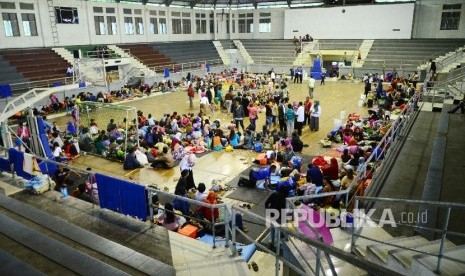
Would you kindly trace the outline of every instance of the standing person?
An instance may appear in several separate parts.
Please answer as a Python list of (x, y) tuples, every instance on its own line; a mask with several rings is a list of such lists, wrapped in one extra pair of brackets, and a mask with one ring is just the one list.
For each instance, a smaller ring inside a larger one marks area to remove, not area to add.
[(302, 134), (302, 128), (304, 124), (305, 118), (305, 113), (304, 109), (303, 104), (302, 102), (299, 102), (298, 107), (295, 113), (296, 115), (296, 123), (297, 133), (300, 137)]
[(360, 63), (361, 61), (361, 53), (359, 50), (357, 58), (357, 63)]
[(301, 66), (298, 67), (299, 71), (299, 76), (298, 74), (299, 78), (299, 83), (302, 84), (303, 78), (303, 70)]
[(244, 111), (243, 106), (238, 102), (240, 101), (234, 101), (233, 115), (237, 129), (239, 130), (239, 124), (242, 128), (243, 132), (245, 131), (244, 122), (243, 124), (244, 116)]
[(326, 69), (324, 68), (322, 68), (321, 76), (321, 80), (320, 85), (325, 85), (326, 71)]
[(272, 82), (273, 82), (273, 85), (275, 83), (276, 75), (274, 71), (274, 69), (271, 69), (270, 77)]
[(73, 109), (71, 114), (72, 116), (75, 129), (77, 130), (79, 129), (80, 119), (79, 112), (79, 108), (76, 104)]
[(311, 109), (310, 128), (310, 129), (314, 131), (318, 131), (319, 129), (319, 119), (321, 115), (321, 107), (318, 100), (317, 99)]
[(248, 116), (251, 126), (253, 126), (254, 129), (256, 129), (256, 121), (258, 117), (258, 111), (256, 107), (254, 106), (253, 102), (250, 102), (249, 106), (247, 107), (249, 115)]
[(189, 107), (192, 108), (193, 108), (193, 101), (195, 94), (195, 92), (192, 84), (189, 84), (189, 86), (187, 92), (189, 99)]
[(225, 96), (225, 106), (228, 116), (231, 113), (232, 103), (234, 96), (231, 89), (228, 91)]
[(294, 68), (292, 68), (294, 67), (290, 68), (290, 81), (293, 81), (294, 77)]
[(281, 132), (284, 133), (287, 131), (286, 121), (285, 112), (286, 114), (285, 100), (283, 99), (281, 99), (278, 108), (278, 119), (279, 127)]
[(434, 62), (431, 58), (430, 61), (430, 68), (431, 69), (428, 71), (433, 73), (433, 76), (436, 72), (436, 65), (435, 60)]
[(417, 71), (415, 71), (412, 77), (412, 81), (413, 89), (416, 90), (417, 83), (418, 83), (419, 76)]
[(306, 125), (310, 126), (310, 115), (311, 111), (312, 103), (310, 99), (310, 97), (306, 97), (306, 99), (304, 103), (304, 113), (305, 111), (304, 125)]
[[(288, 195), (288, 189), (283, 184), (279, 190), (272, 193), (265, 203), (265, 207), (267, 211), (267, 219), (273, 219), (276, 223), (281, 224), (282, 222), (282, 218), (281, 214), (286, 207), (286, 198)], [(271, 235), (271, 239), (270, 244), (271, 246), (275, 246), (275, 228), (271, 227), (270, 231)], [(274, 216), (268, 215), (272, 212), (278, 212)]]
[(200, 110), (204, 116), (205, 114), (206, 116), (208, 108), (210, 105), (210, 103), (207, 97), (205, 92), (202, 92), (202, 95), (200, 101)]
[(184, 170), (188, 170), (189, 174), (186, 179), (186, 190), (189, 190), (196, 187), (195, 184), (193, 175), (193, 171), (192, 169), (195, 164), (196, 160), (196, 158), (195, 154), (191, 153), (183, 157), (183, 158), (180, 163), (180, 168), (181, 172)]
[(290, 138), (294, 130), (295, 113), (291, 104), (289, 103), (287, 107), (286, 114), (285, 112), (286, 121), (287, 133), (287, 137), (289, 137)]
[(310, 77), (308, 81), (308, 86), (309, 96), (311, 100), (313, 97), (314, 90), (315, 86), (315, 80), (311, 74)]

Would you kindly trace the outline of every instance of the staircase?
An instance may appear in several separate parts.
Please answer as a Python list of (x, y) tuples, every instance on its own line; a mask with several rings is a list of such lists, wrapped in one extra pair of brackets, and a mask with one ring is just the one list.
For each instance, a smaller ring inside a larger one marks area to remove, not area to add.
[(216, 39), (213, 43), (224, 65), (229, 65), (231, 64), (231, 60), (230, 57), (226, 51), (225, 51), (221, 42), (217, 40)]
[(56, 47), (58, 48), (52, 48), (52, 50), (60, 56), (69, 63), (72, 64), (74, 64), (75, 60), (73, 54), (65, 48), (61, 47)]
[(355, 56), (354, 54), (354, 58), (352, 61), (352, 67), (356, 68), (360, 68), (363, 67), (364, 62), (373, 44), (374, 40), (363, 40), (362, 44), (360, 46), (359, 51), (361, 55), (361, 60), (362, 61), (358, 62), (358, 52)]
[(213, 271), (211, 269), (205, 270), (205, 268), (213, 268), (217, 275), (248, 275), (250, 270), (249, 270), (245, 261), (241, 256), (232, 256), (231, 250), (222, 246), (212, 249), (211, 245), (198, 240), (187, 237), (174, 232), (169, 232), (171, 250), (173, 257), (173, 266), (177, 275), (201, 275), (202, 271), (207, 271), (205, 275), (212, 275)]
[(130, 62), (134, 69), (135, 68), (139, 68), (147, 71), (151, 71), (150, 69), (139, 60), (134, 57), (130, 52), (119, 47), (115, 45), (108, 45), (108, 48), (115, 52), (118, 55), (124, 58), (129, 58)]
[(312, 61), (311, 54), (317, 54), (317, 50), (314, 50), (316, 45), (318, 44), (318, 40), (314, 40), (313, 42), (309, 43), (304, 43), (302, 44), (303, 46), (301, 51), (297, 56), (293, 63), (294, 66), (308, 65), (312, 65)]
[(244, 46), (240, 40), (235, 40), (233, 41), (239, 51), (239, 53), (243, 56), (247, 63), (248, 64), (254, 64), (254, 61), (247, 51)]

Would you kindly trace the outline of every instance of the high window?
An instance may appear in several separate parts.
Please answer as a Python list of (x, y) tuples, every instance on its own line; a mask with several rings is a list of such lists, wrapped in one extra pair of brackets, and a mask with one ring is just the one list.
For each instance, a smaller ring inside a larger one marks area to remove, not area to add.
[(37, 30), (37, 26), (35, 16), (35, 14), (29, 13), (23, 13), (21, 14), (23, 29), (25, 37), (26, 36), (36, 36), (38, 35)]
[(253, 33), (253, 13), (243, 13), (238, 15), (239, 19), (238, 20), (239, 33)]
[(2, 13), (2, 17), (4, 26), (5, 33), (7, 37), (21, 36), (20, 35), (18, 23), (17, 17), (16, 13)]
[(134, 35), (134, 31), (133, 18), (131, 17), (124, 17), (125, 34), (130, 35)]
[(270, 33), (271, 31), (271, 13), (260, 13), (259, 26), (259, 32), (262, 33)]
[(206, 34), (207, 32), (207, 28), (206, 26), (207, 22), (206, 18), (206, 14), (202, 13), (197, 13), (195, 14), (196, 22), (196, 34)]
[(461, 12), (462, 5), (460, 4), (446, 4), (444, 5), (443, 6), (443, 10), (441, 19), (441, 23), (440, 30), (458, 30), (459, 28)]

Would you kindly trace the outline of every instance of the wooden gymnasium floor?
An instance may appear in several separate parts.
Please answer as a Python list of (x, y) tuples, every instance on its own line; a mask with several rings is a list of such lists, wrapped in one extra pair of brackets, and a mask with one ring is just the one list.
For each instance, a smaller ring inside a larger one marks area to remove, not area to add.
[[(315, 89), (314, 99), (319, 100), (322, 108), (322, 116), (320, 120), (320, 130), (312, 133), (307, 126), (303, 128), (302, 141), (310, 147), (304, 148), (303, 155), (319, 155), (328, 150), (323, 148), (317, 143), (325, 137), (334, 125), (334, 119), (340, 119), (340, 111), (346, 111), (346, 114), (357, 112), (363, 116), (367, 115), (367, 108), (358, 108), (358, 102), (365, 86), (360, 83), (344, 83), (327, 80), (326, 85), (320, 87), (319, 82)], [(90, 155), (79, 157), (71, 162), (72, 165), (82, 168), (92, 167), (93, 171), (100, 172), (120, 178), (127, 178), (144, 185), (155, 184), (160, 188), (167, 187), (174, 193), (174, 187), (180, 174), (178, 167), (168, 170), (147, 168), (143, 168), (132, 171), (126, 171), (122, 169), (122, 164)], [(254, 159), (255, 153), (242, 150), (236, 150), (232, 152), (214, 152), (197, 159), (194, 169), (194, 176), (196, 184), (203, 182), (209, 189), (212, 179), (220, 179), (227, 182), (235, 177), (249, 166)], [(186, 92), (182, 91), (145, 98), (123, 103), (126, 105), (133, 106), (147, 114), (151, 113), (157, 120), (164, 113), (176, 111), (181, 114), (191, 112), (198, 112), (199, 108), (190, 109)], [(290, 101), (304, 101), (308, 93), (307, 84), (290, 84)], [(232, 117), (216, 111), (211, 117), (225, 122), (230, 121)], [(65, 122), (71, 118), (67, 116), (54, 119), (62, 129), (65, 129)], [(266, 117), (262, 112), (259, 116), (258, 128), (261, 129)], [(244, 125), (248, 125), (247, 118)], [(248, 161), (240, 160), (244, 158)]]

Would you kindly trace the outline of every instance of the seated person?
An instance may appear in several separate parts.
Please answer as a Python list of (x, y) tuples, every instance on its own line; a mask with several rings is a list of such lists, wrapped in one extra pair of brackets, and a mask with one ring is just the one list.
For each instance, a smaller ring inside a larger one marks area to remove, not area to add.
[(142, 166), (138, 160), (137, 159), (135, 153), (135, 148), (131, 148), (127, 154), (124, 161), (124, 165), (123, 166), (124, 170), (131, 170), (136, 169), (142, 167)]
[(314, 184), (318, 187), (324, 186), (323, 185), (323, 175), (320, 169), (316, 166), (310, 163), (308, 166), (307, 175), (308, 176), (312, 179)]
[(293, 195), (297, 185), (297, 181), (300, 179), (300, 175), (297, 170), (293, 170), (287, 179), (286, 179), (282, 181), (278, 182), (275, 188), (280, 191), (284, 188), (286, 190), (287, 194), (292, 196)]
[(157, 222), (158, 224), (171, 231), (177, 231), (185, 224), (186, 220), (185, 218), (176, 214), (174, 210), (173, 205), (170, 203), (166, 203), (165, 206), (165, 210), (163, 214), (158, 217)]
[(67, 160), (68, 158), (65, 154), (64, 150), (59, 146), (58, 142), (54, 142), (53, 147), (52, 153), (54, 157), (58, 160)]
[(175, 165), (175, 161), (168, 147), (164, 147), (163, 150), (163, 154), (159, 156), (157, 156), (151, 166), (154, 168), (157, 167), (161, 167), (166, 169), (173, 168)]
[[(219, 212), (218, 208), (213, 209), (208, 207), (203, 206), (199, 206), (197, 210), (197, 212), (202, 215), (201, 216), (209, 221), (216, 220), (214, 221), (218, 220), (219, 216)], [(218, 203), (216, 198), (216, 194), (214, 191), (210, 191), (207, 196), (205, 200), (202, 202), (213, 205)]]
[(206, 187), (204, 183), (199, 183), (198, 188), (197, 186), (197, 191), (194, 197), (194, 199), (200, 201), (204, 201), (207, 197), (208, 195), (205, 193)]
[(64, 143), (64, 150), (66, 157), (71, 158), (73, 158), (80, 154), (78, 152), (78, 151), (75, 145), (72, 143), (67, 138)]
[(254, 189), (256, 186), (256, 182), (259, 180), (265, 180), (265, 187), (266, 189), (270, 189), (270, 180), (271, 174), (272, 174), (276, 172), (276, 165), (271, 165), (270, 167), (258, 169), (259, 170), (254, 169), (250, 170), (249, 175), (249, 179), (248, 183), (249, 187), (253, 187)]
[(300, 138), (296, 132), (294, 132), (293, 131), (292, 136), (291, 144), (294, 152), (302, 152), (303, 147), (304, 145)]
[(338, 178), (338, 174), (339, 168), (337, 160), (334, 157), (330, 159), (330, 164), (327, 165), (322, 167), (321, 170), (323, 174), (323, 176), (328, 177), (332, 180), (337, 180)]

